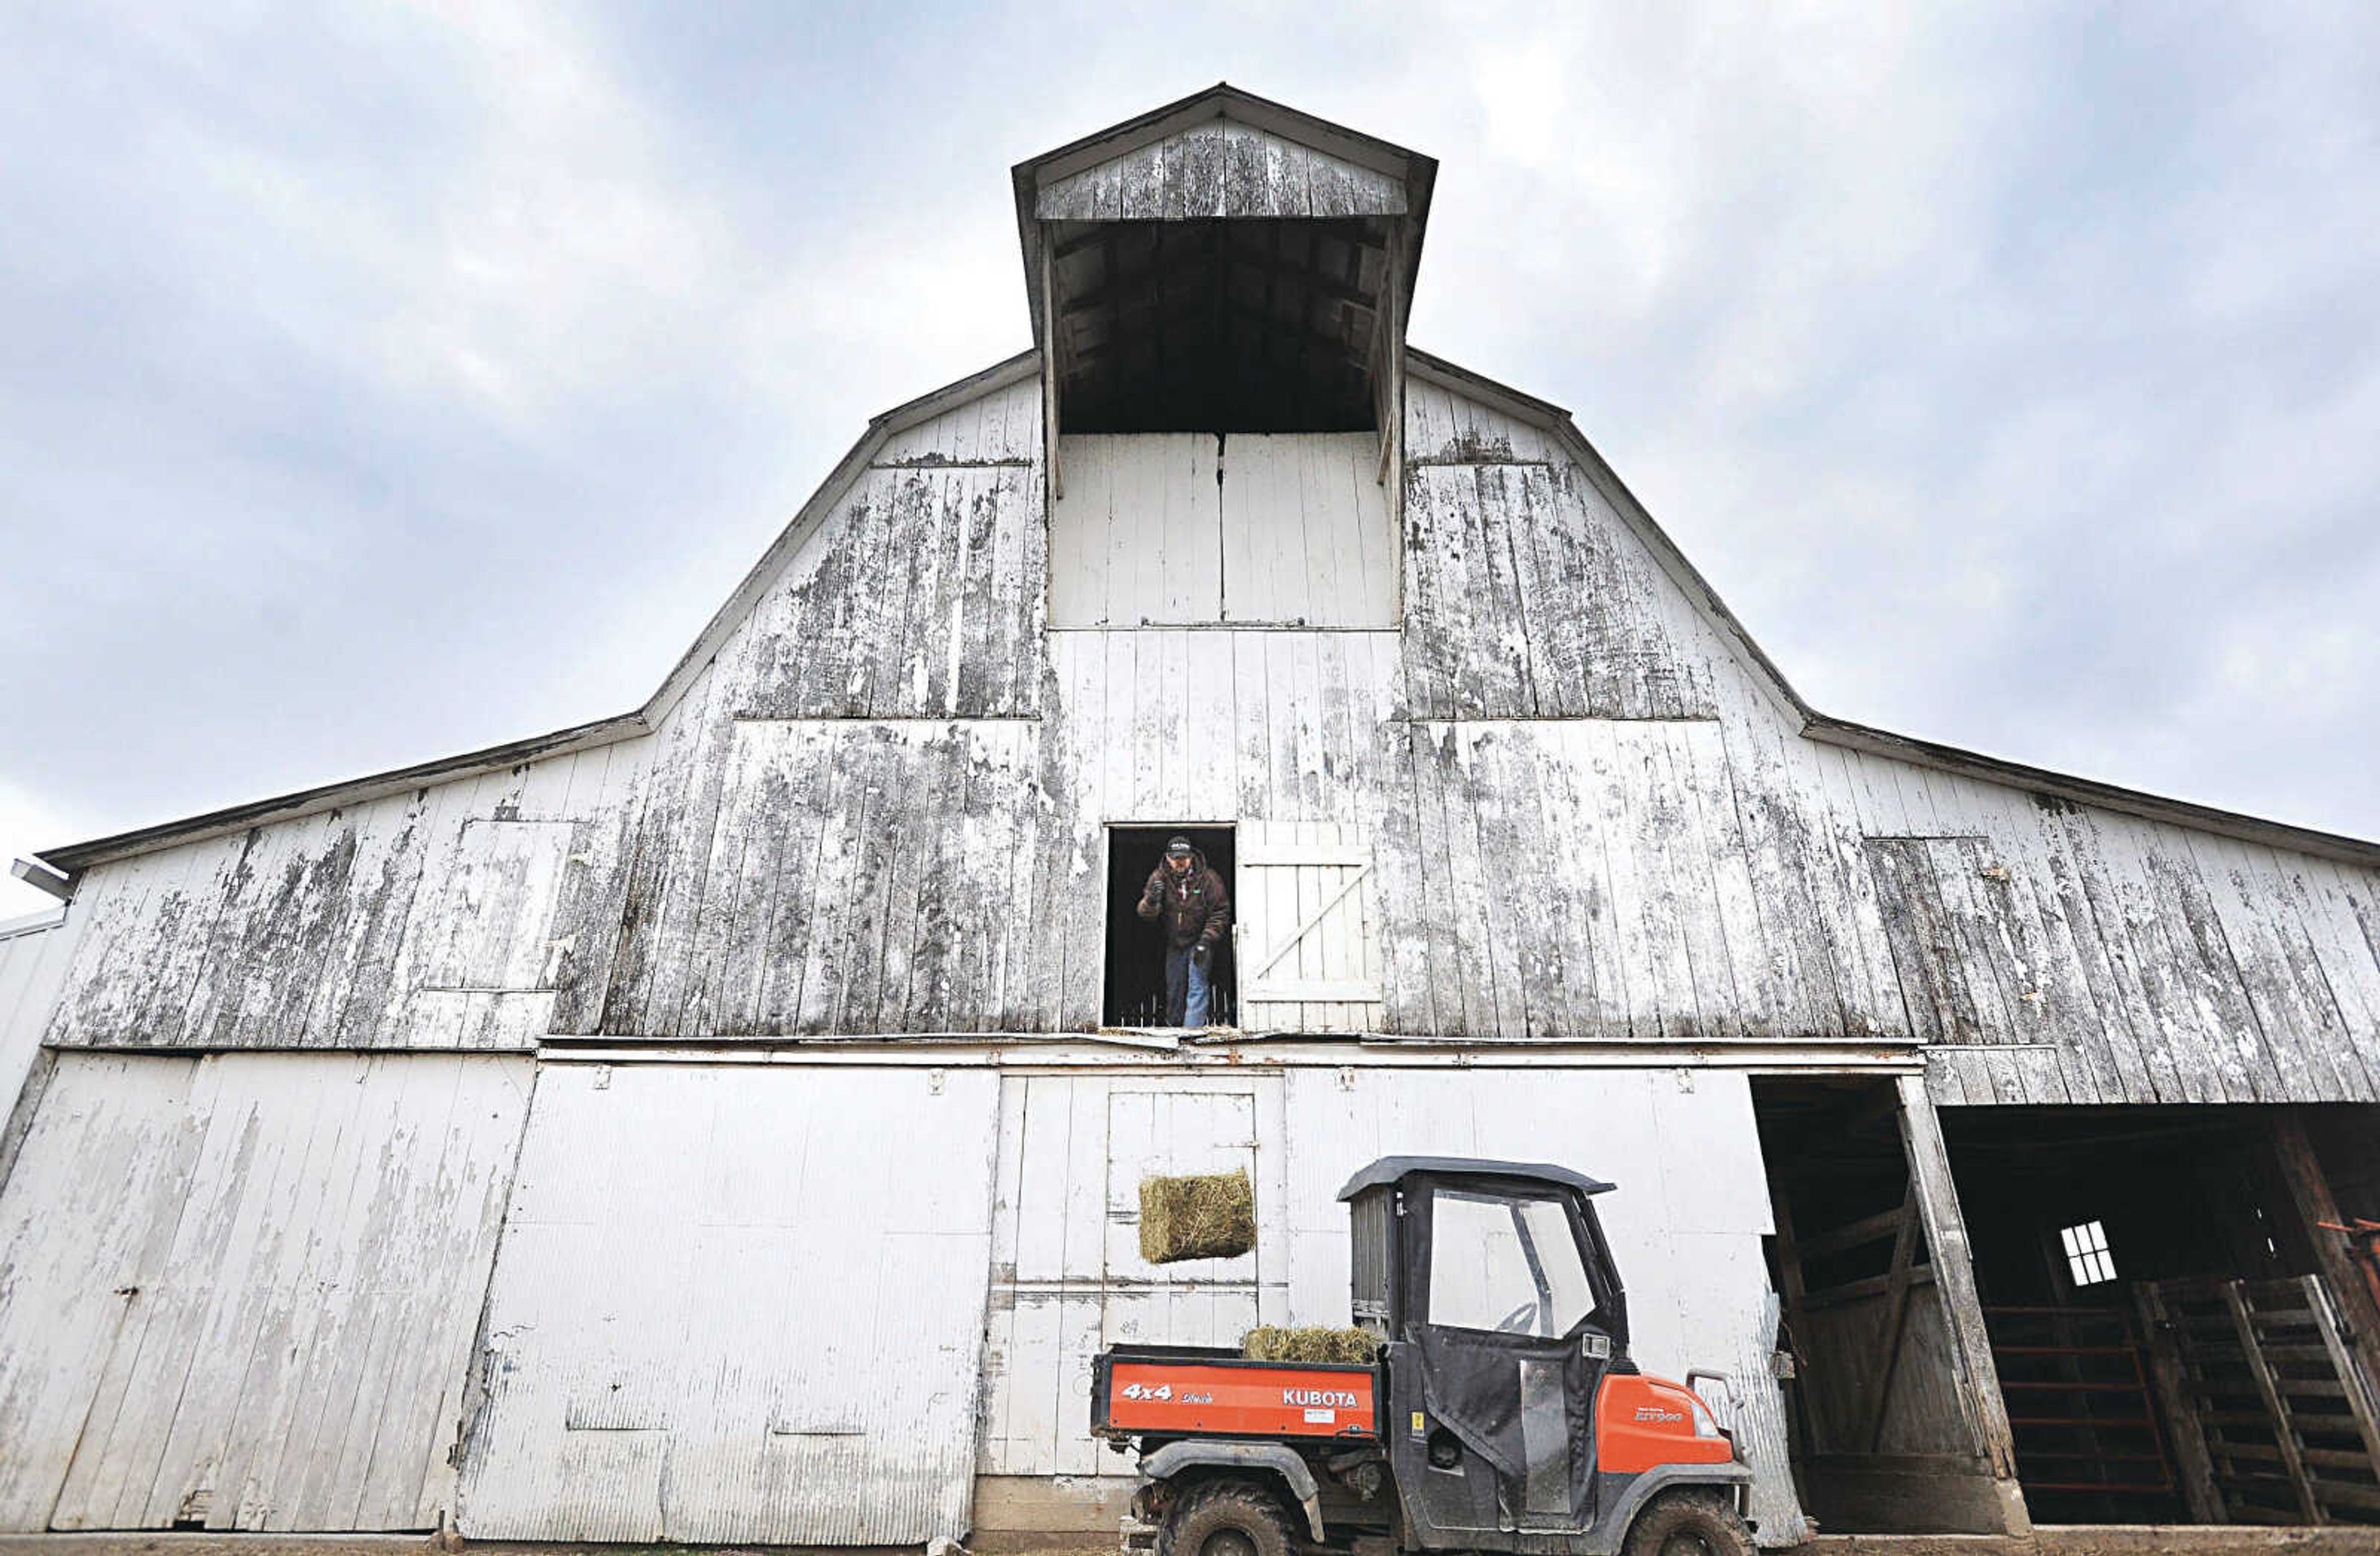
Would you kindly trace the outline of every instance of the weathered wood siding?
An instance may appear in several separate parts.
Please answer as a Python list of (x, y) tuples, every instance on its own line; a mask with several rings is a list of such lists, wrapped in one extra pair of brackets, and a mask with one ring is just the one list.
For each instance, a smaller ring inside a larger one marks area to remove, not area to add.
[[(1115, 626), (1047, 631), (1045, 601), (1083, 576), (1062, 546), (1053, 568), (1042, 505), (1039, 402), (1024, 383), (989, 392), (883, 442), (649, 737), (104, 866), (84, 886), (77, 950), (49, 1039), (61, 1044), (524, 1047), (545, 1032), (729, 1039), (816, 1033), (1083, 1030), (1099, 1020), (1107, 825), (1194, 820), (1332, 830), (1370, 850), (1379, 998), (1267, 1002), (1264, 1019), (1289, 1029), (1571, 1041), (1923, 1040), (1941, 1102), (2380, 1100), (2380, 873), (1814, 741), (1566, 443), (1436, 380), (1415, 378), (1406, 416), (1398, 630)], [(1305, 598), (1374, 585), (1368, 562), (1330, 584), (1310, 565), (1343, 548), (1305, 547)], [(1248, 509), (1253, 532), (1306, 506), (1279, 482)]]
[(188, 1521), (213, 1529), (427, 1529), (451, 1510), (463, 1380), (529, 1094), (530, 1061), (496, 1055), (226, 1054), (184, 1056), (80, 1053), (61, 1057), (0, 1203), (0, 1529), (151, 1529)]
[(93, 869), (71, 909), (84, 922), (65, 991), (46, 1026), (46, 1041), (64, 1046), (367, 1049), (532, 1049), (578, 954), (608, 945), (608, 929), (585, 922), (590, 886), (615, 875), (622, 814), (634, 789), (642, 743), (626, 742), (151, 853)]
[(968, 1527), (988, 1272), (997, 1078), (985, 1069), (761, 1070), (735, 1066), (547, 1065), (540, 1076), (488, 1306), (483, 1406), (463, 1465), (459, 1527), (473, 1538), (913, 1546)]
[(1436, 718), (1708, 718), (1736, 687), (1719, 684), (1730, 665), (1726, 652), (1580, 468), (1549, 434), (1425, 380), (1408, 385), (1404, 459), (1405, 660), (1408, 703), (1414, 716)]
[(1246, 125), (1217, 118), (1187, 128), (1151, 143), (1050, 183), (1039, 189), (1034, 211), (1042, 221), (1176, 220), (1204, 217), (1330, 217), (1404, 214), (1405, 190), (1394, 177)]
[(1029, 715), (1037, 706), (1045, 538), (1040, 494), (1040, 401), (1030, 382), (996, 391), (887, 439), (752, 614), (736, 646), (721, 655), (729, 706), (713, 705), (711, 713), (770, 717), (989, 717)]

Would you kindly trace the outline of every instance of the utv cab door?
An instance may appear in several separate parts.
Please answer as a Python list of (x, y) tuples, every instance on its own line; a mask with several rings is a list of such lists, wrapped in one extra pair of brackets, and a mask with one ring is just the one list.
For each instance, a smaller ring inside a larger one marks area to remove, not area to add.
[(1404, 1321), (1391, 1353), (1391, 1453), (1409, 1522), (1427, 1548), (1477, 1547), (1488, 1534), (1585, 1532), (1595, 1518), (1595, 1399), (1622, 1324), (1617, 1283), (1583, 1197), (1547, 1185), (1501, 1185), (1475, 1178), (1408, 1179), (1402, 1199)]

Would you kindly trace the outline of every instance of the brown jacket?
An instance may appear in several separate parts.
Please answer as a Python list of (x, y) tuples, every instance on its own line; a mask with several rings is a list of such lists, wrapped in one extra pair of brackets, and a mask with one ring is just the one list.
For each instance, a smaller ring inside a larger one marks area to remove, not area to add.
[(1230, 924), (1231, 909), (1227, 887), (1220, 874), (1208, 867), (1203, 853), (1193, 852), (1191, 869), (1180, 877), (1171, 875), (1162, 862), (1148, 879), (1136, 911), (1146, 921), (1161, 921), (1169, 949), (1180, 950), (1200, 943), (1211, 946), (1220, 944)]

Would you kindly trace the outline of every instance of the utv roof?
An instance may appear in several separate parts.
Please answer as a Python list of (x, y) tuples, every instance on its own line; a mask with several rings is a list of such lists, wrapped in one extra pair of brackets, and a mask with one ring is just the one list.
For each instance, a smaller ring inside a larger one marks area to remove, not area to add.
[(1400, 1155), (1378, 1158), (1350, 1179), (1336, 1197), (1344, 1202), (1367, 1189), (1395, 1183), (1415, 1173), (1540, 1181), (1572, 1187), (1590, 1196), (1610, 1191), (1615, 1185), (1553, 1164), (1439, 1156)]

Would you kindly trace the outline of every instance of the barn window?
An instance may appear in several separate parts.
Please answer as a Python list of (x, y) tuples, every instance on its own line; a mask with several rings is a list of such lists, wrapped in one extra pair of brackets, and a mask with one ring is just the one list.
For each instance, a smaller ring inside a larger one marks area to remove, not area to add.
[(2073, 1282), (2079, 1288), (2112, 1281), (2117, 1274), (2102, 1222), (2095, 1220), (2063, 1229), (2060, 1237)]
[[(1236, 837), (1232, 826), (1181, 824), (1110, 827), (1105, 973), (1101, 1024), (1111, 1027), (1161, 1027), (1172, 1025), (1167, 1004), (1166, 932), (1162, 922), (1143, 920), (1137, 910), (1153, 875), (1160, 869), (1170, 839), (1186, 837), (1202, 863), (1220, 879), (1232, 912), (1237, 912)], [(1229, 1027), (1239, 1023), (1232, 933), (1226, 928), (1214, 950), (1208, 974), (1212, 993), (1206, 1025)]]

